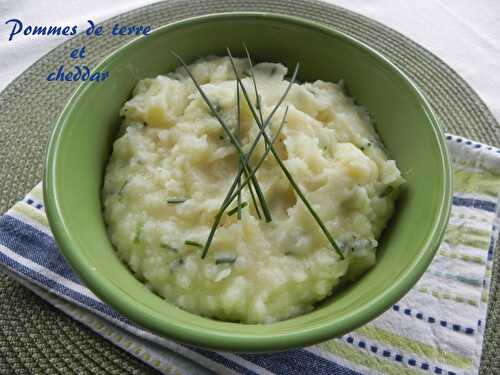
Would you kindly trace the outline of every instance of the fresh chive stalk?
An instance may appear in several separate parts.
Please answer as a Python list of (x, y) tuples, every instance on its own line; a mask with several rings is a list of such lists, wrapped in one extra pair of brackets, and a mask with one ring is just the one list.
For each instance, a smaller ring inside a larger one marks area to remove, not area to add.
[[(240, 91), (238, 82), (236, 82), (236, 91), (237, 95), (236, 99), (237, 103), (237, 136), (239, 142), (240, 140), (241, 133), (240, 112)], [(241, 190), (238, 194), (237, 199), (237, 220), (241, 220), (242, 215), (241, 214)], [(241, 168), (241, 159), (238, 158), (238, 170), (242, 169)], [(241, 177), (239, 177), (238, 180), (238, 189), (241, 185)]]
[[(248, 62), (250, 67), (250, 75), (253, 82), (254, 89), (256, 97), (256, 107), (258, 111), (260, 119), (262, 124), (264, 123), (262, 112), (261, 101), (261, 97), (258, 92), (257, 86), (254, 74), (252, 67), (252, 61), (248, 50), (245, 44), (243, 44), (247, 57)], [(265, 147), (267, 151), (267, 144), (265, 141)]]
[[(231, 132), (223, 120), (220, 115), (216, 110), (213, 105), (192, 74), (187, 65), (181, 57), (174, 52), (172, 53), (181, 63), (205, 102), (221, 125), (235, 147), (236, 148), (243, 165), (246, 174), (250, 174), (250, 168), (247, 161), (245, 159), (245, 154), (241, 147), (240, 143), (238, 141)], [(251, 180), (254, 187), (263, 211), (264, 216), (267, 222), (273, 221), (268, 207), (262, 192), (258, 183), (257, 179), (255, 177)]]
[[(342, 260), (344, 259), (344, 255), (319, 216), (308, 201), (291, 174), (278, 156), (268, 137), (266, 132), (262, 132), (263, 136), (270, 149), (273, 156), (279, 165), (295, 191), (316, 221), (332, 246)], [(233, 70), (237, 80), (248, 103), (254, 118), (258, 126), (262, 129), (263, 124), (259, 124), (259, 119), (255, 111), (251, 105), (251, 101), (245, 88), (240, 79), (237, 71), (229, 48), (227, 48)], [(294, 75), (296, 75), (298, 68), (298, 63)], [(249, 70), (253, 70), (252, 65)]]

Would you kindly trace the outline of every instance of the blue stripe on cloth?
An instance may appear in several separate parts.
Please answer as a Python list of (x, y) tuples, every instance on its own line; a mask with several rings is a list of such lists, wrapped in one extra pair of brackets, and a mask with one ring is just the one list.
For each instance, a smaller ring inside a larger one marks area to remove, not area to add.
[(25, 198), (23, 201), (27, 204), (39, 210), (43, 211), (43, 207), (44, 207), (42, 203), (34, 198), (30, 197), (30, 198), (25, 197)]
[(23, 265), (4, 254), (5, 253), (0, 252), (0, 261), (14, 272), (23, 275), (33, 282), (34, 281), (47, 290), (51, 291), (57, 295), (70, 298), (70, 299), (90, 308), (92, 310), (96, 311), (120, 321), (126, 324), (133, 326), (129, 321), (110, 308), (108, 305), (82, 294), (62, 285), (56, 281), (51, 279), (40, 273), (28, 267)]
[(54, 239), (45, 233), (9, 215), (3, 215), (0, 219), (0, 244), (8, 248), (19, 255), (32, 261), (37, 264), (46, 268), (76, 283), (81, 284), (80, 280), (67, 264), (64, 259), (60, 254), (56, 243)]
[(496, 212), (496, 208), (497, 206), (495, 202), (482, 200), (479, 199), (467, 198), (458, 197), (454, 196), (453, 199), (453, 205), (458, 206), (462, 206), (474, 208), (483, 210), (491, 212)]
[(283, 375), (302, 375), (306, 374), (325, 375), (329, 375), (333, 374), (340, 375), (360, 375), (360, 373), (336, 363), (303, 349), (296, 349), (283, 352), (264, 354), (242, 354), (241, 357), (262, 367), (276, 374)]
[[(493, 255), (495, 250), (495, 243), (496, 245), (495, 237), (493, 234), (490, 238), (490, 242), (489, 244), (487, 260), (490, 261), (494, 260), (493, 259)], [(493, 226), (493, 231), (495, 231), (495, 226)]]

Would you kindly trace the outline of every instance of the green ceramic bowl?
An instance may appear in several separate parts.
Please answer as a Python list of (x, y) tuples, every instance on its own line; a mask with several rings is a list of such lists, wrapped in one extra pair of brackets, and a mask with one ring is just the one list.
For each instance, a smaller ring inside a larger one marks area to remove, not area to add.
[[(148, 36), (129, 43), (106, 58), (95, 70), (110, 70), (110, 78), (104, 82), (81, 85), (70, 100), (58, 120), (48, 148), (44, 184), (44, 197), (51, 228), (63, 254), (75, 271), (94, 293), (124, 316), (161, 336), (207, 348), (236, 351), (272, 351), (308, 345), (344, 334), (375, 318), (396, 302), (413, 286), (429, 265), (439, 245), (448, 219), (451, 201), (451, 170), (443, 135), (436, 118), (424, 97), (402, 72), (379, 54), (363, 44), (335, 30), (303, 19), (267, 13), (230, 13), (193, 18), (161, 27)], [(234, 55), (243, 56), (242, 43), (246, 43), (256, 61), (280, 61), (292, 68), (296, 62), (301, 62), (300, 79), (306, 81), (320, 79), (334, 82), (344, 78), (349, 92), (370, 111), (382, 140), (406, 177), (407, 189), (399, 201), (397, 211), (381, 241), (376, 266), (358, 281), (335, 294), (307, 315), (268, 325), (248, 325), (211, 320), (183, 311), (154, 294), (138, 281), (116, 255), (106, 233), (100, 196), (104, 171), (120, 121), (119, 109), (130, 96), (133, 88), (140, 79), (171, 71), (179, 64), (169, 51), (174, 50), (187, 61), (212, 54), (224, 55), (226, 46), (230, 47)]]

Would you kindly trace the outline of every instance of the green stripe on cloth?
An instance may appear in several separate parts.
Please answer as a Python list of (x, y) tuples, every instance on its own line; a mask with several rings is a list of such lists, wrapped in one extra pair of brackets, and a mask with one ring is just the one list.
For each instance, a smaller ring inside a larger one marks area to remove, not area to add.
[(482, 302), (487, 303), (488, 303), (489, 299), (489, 294), (488, 290), (484, 289), (486, 290), (483, 290), (481, 297)]
[(373, 326), (374, 325), (366, 325), (354, 331), (365, 337), (390, 346), (395, 347), (414, 354), (419, 357), (426, 357), (441, 362), (446, 363), (455, 367), (463, 369), (472, 367), (472, 361), (468, 358), (452, 353), (440, 349), (416, 340), (410, 339)]
[(478, 256), (471, 256), (466, 254), (462, 254), (457, 252), (452, 252), (444, 250), (440, 250), (438, 254), (442, 256), (448, 257), (450, 258), (464, 260), (462, 261), (479, 264), (483, 264), (486, 262), (485, 261), (482, 257)]
[(353, 347), (338, 340), (331, 340), (317, 345), (320, 349), (333, 354), (348, 361), (362, 365), (378, 371), (383, 374), (392, 375), (399, 375), (403, 374), (414, 375), (423, 374), (419, 371), (410, 369), (397, 363), (391, 359), (370, 355), (367, 351), (363, 352)]
[(499, 193), (498, 176), (488, 171), (480, 170), (482, 171), (473, 171), (465, 169), (456, 169), (454, 172), (454, 190), (466, 193), (472, 193), (481, 194), (493, 197), (497, 197)]
[(471, 221), (479, 223), (491, 223), (491, 218), (487, 216), (482, 216), (474, 214), (465, 214), (465, 213), (452, 210), (451, 216), (450, 217), (451, 219), (455, 219)]
[(489, 240), (491, 235), (491, 230), (480, 229), (480, 228), (469, 226), (464, 224), (460, 225), (453, 224), (449, 224), (447, 228), (447, 232), (449, 233), (454, 232), (458, 232), (466, 234), (471, 236), (475, 236), (479, 237), (483, 239)]
[(482, 237), (462, 231), (458, 228), (448, 227), (445, 233), (444, 241), (452, 246), (463, 245), (471, 247), (482, 250), (488, 250), (490, 240), (489, 235)]
[(418, 287), (416, 290), (422, 293), (428, 294), (431, 295), (436, 298), (442, 300), (448, 300), (463, 304), (467, 304), (473, 306), (477, 306), (478, 302), (468, 297), (465, 297), (461, 295), (444, 292), (437, 290), (429, 290), (428, 288), (424, 287)]

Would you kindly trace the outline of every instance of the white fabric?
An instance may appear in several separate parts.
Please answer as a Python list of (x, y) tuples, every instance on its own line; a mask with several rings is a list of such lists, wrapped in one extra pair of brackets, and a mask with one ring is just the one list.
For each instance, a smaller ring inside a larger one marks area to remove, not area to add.
[[(463, 0), (446, 1), (434, 0), (406, 1), (384, 0), (328, 0), (333, 3), (375, 19), (404, 34), (436, 54), (452, 67), (476, 90), (499, 120), (500, 116), (500, 0), (481, 0), (477, 1)], [(48, 2), (41, 2), (37, 0), (0, 0), (0, 90), (38, 59), (68, 37), (28, 37), (18, 36), (11, 42), (7, 42), (10, 29), (4, 22), (11, 18), (17, 18), (28, 24), (59, 24), (78, 25), (80, 30), (85, 26), (88, 18), (98, 22), (132, 9), (155, 2), (154, 0), (55, 0)]]

